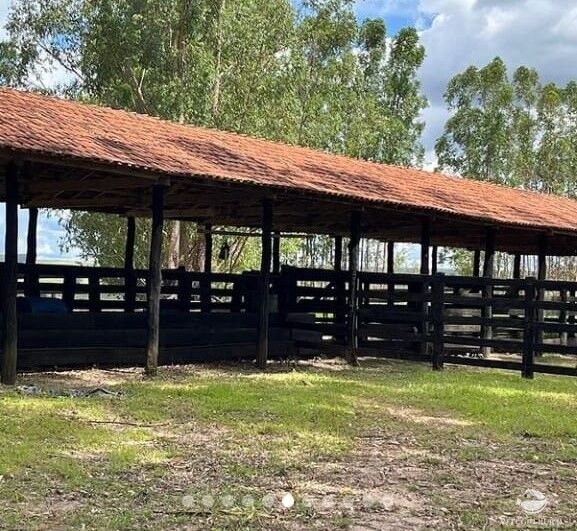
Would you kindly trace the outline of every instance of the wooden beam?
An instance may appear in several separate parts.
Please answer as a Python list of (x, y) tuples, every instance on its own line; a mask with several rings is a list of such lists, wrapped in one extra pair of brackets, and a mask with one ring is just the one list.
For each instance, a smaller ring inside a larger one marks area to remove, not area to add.
[(430, 241), (430, 220), (426, 218), (422, 220), (421, 227), (421, 238), (420, 242), (421, 248), (420, 269), (420, 273), (424, 275), (429, 275), (429, 263)]
[(277, 274), (280, 273), (280, 239), (281, 235), (278, 231), (274, 233), (272, 242), (273, 246), (272, 253), (272, 263), (273, 263), (272, 267), (273, 273)]
[(359, 211), (352, 211), (351, 217), (349, 251), (349, 299), (348, 318), (347, 341), (347, 360), (350, 365), (358, 365), (357, 353), (358, 345), (358, 297), (357, 292), (359, 253), (359, 246), (361, 235), (360, 227), (361, 221), (361, 215)]
[(127, 217), (127, 230), (125, 246), (124, 268), (127, 270), (134, 270), (134, 262), (135, 240), (136, 228), (135, 217)]
[(392, 274), (394, 273), (395, 265), (395, 242), (393, 241), (388, 241), (387, 244), (387, 273)]
[[(490, 227), (486, 229), (485, 246), (485, 252), (483, 268), (483, 276), (487, 278), (493, 278), (494, 274), (495, 242), (496, 236), (496, 232), (494, 228)], [(493, 330), (491, 326), (483, 326), (481, 329), (481, 335), (482, 339), (489, 340), (493, 339)], [(482, 318), (491, 319), (493, 315), (493, 310), (492, 306), (484, 306), (482, 309)], [(493, 285), (488, 285), (483, 288), (483, 297), (490, 300), (493, 296)], [(483, 347), (481, 349), (483, 356), (488, 356), (491, 352), (491, 347)]]
[(514, 255), (513, 268), (513, 278), (516, 279), (520, 279), (521, 277), (521, 256), (520, 254), (516, 254)]
[(204, 224), (204, 249), (205, 253), (204, 260), (204, 273), (211, 273), (212, 271), (213, 242), (212, 224)]
[(210, 275), (212, 271), (213, 242), (212, 231), (212, 225), (208, 224), (204, 224), (204, 272), (205, 274), (200, 283), (201, 293), (201, 313), (208, 314), (211, 310), (211, 284)]
[(473, 258), (472, 275), (475, 277), (479, 277), (480, 275), (481, 250), (475, 250), (473, 253)]
[(548, 238), (546, 234), (542, 234), (539, 239), (538, 256), (538, 280), (546, 280), (547, 274), (547, 264), (548, 242)]
[[(547, 279), (547, 256), (549, 244), (547, 234), (540, 234), (538, 245), (538, 266), (537, 277), (539, 281), (543, 281)], [(537, 311), (537, 319), (539, 323), (543, 323), (545, 319), (545, 312), (542, 308)], [(545, 290), (542, 288), (538, 288), (537, 293), (537, 300), (542, 302), (545, 298)], [(543, 330), (539, 330), (537, 337), (537, 343), (539, 344), (543, 343), (544, 338), (544, 334)], [(537, 355), (541, 356), (542, 352)]]
[(273, 214), (272, 203), (270, 199), (264, 199), (262, 203), (262, 242), (261, 265), (259, 281), (259, 305), (256, 358), (256, 364), (260, 369), (264, 370), (267, 366), (269, 346), (269, 329), (270, 279), (272, 244), (272, 236)]
[(134, 217), (127, 217), (127, 232), (125, 246), (124, 267), (126, 274), (125, 280), (126, 284), (125, 301), (125, 312), (133, 312), (135, 308), (136, 296), (136, 280), (134, 268), (134, 255), (135, 245), (136, 223)]
[(156, 375), (158, 366), (160, 328), (160, 306), (161, 280), (161, 258), (163, 231), (163, 207), (165, 186), (157, 185), (152, 186), (152, 224), (150, 248), (149, 262), (148, 297), (148, 323), (147, 354), (145, 371), (147, 375)]
[(342, 236), (334, 236), (334, 262), (333, 266), (335, 271), (342, 271), (342, 247), (343, 241)]
[(17, 364), (17, 342), (18, 334), (17, 311), (17, 272), (18, 250), (17, 246), (18, 240), (18, 183), (22, 168), (16, 162), (10, 162), (7, 167), (5, 177), (5, 194), (6, 198), (5, 221), (5, 259), (3, 281), (3, 313), (4, 319), (2, 361), (0, 368), (1, 376), (1, 383), (8, 385), (16, 384)]
[(435, 274), (437, 273), (438, 265), (438, 246), (432, 246), (431, 259), (431, 274)]
[(37, 237), (38, 215), (38, 208), (30, 208), (29, 211), (28, 224), (27, 241), (27, 245), (26, 264), (35, 264), (37, 260)]

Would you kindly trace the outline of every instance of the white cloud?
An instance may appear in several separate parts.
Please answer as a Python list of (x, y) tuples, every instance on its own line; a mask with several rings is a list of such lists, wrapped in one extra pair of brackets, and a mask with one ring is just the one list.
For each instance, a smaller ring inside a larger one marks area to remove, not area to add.
[(427, 124), (423, 139), (427, 153), (431, 152), (435, 140), (441, 133), (448, 115), (442, 96), (450, 78), (470, 65), (482, 66), (498, 55), (512, 68), (522, 65), (536, 67), (543, 80), (564, 83), (572, 79), (577, 79), (577, 7), (574, 0), (420, 0), (414, 2), (416, 12), (431, 19), (429, 27), (421, 31), (421, 38), (427, 52), (427, 57), (420, 73), (423, 89), (429, 99), (431, 107), (423, 114)]
[(0, 39), (6, 38), (6, 32), (4, 27), (5, 23), (8, 13), (11, 2), (11, 0), (0, 0)]

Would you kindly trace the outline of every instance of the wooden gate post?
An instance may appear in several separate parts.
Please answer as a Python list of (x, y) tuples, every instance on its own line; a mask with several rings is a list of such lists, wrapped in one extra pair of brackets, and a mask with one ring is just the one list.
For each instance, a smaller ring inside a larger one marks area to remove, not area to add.
[(135, 308), (136, 296), (136, 278), (134, 268), (134, 254), (136, 227), (135, 217), (129, 216), (127, 219), (127, 233), (125, 247), (125, 257), (124, 261), (125, 277), (125, 312), (133, 312)]
[(351, 221), (349, 251), (349, 290), (348, 313), (347, 347), (347, 360), (349, 364), (357, 366), (358, 364), (357, 354), (358, 344), (358, 294), (357, 290), (358, 278), (358, 267), (359, 253), (360, 233), (361, 215), (359, 211), (353, 211), (351, 215)]
[(200, 283), (201, 313), (206, 314), (210, 313), (211, 309), (211, 289), (212, 285), (211, 281), (212, 267), (213, 239), (212, 234), (212, 224), (204, 224), (204, 250), (205, 254), (204, 259), (204, 275), (202, 275)]
[(278, 231), (273, 234), (272, 245), (272, 269), (273, 273), (278, 275), (280, 272), (280, 241), (281, 235)]
[[(483, 272), (483, 276), (490, 279), (494, 277), (495, 238), (496, 234), (494, 228), (488, 227), (486, 233), (485, 252)], [(481, 326), (481, 338), (484, 340), (491, 340), (493, 337), (493, 330), (489, 323)], [(483, 303), (493, 298), (493, 285), (488, 283), (483, 286)], [(481, 311), (482, 317), (486, 320), (492, 319), (493, 315), (493, 309), (491, 305), (483, 305)], [(489, 355), (492, 350), (490, 346), (482, 346), (481, 351), (484, 357)]]
[[(542, 234), (539, 239), (538, 254), (538, 280), (542, 281), (546, 280), (547, 274), (547, 264), (548, 238), (546, 234)], [(537, 301), (545, 301), (545, 290), (543, 287), (539, 287), (537, 291)], [(537, 312), (537, 319), (539, 323), (545, 322), (545, 312), (541, 307)], [(536, 341), (542, 344), (544, 335), (543, 329), (540, 329), (537, 334)], [(538, 355), (542, 355), (540, 351)]]
[[(26, 265), (31, 266), (35, 265), (37, 261), (37, 237), (38, 215), (38, 208), (31, 207), (29, 210), (27, 240), (27, 244)], [(32, 270), (28, 270), (25, 276), (25, 296), (40, 296), (39, 281), (39, 277), (37, 271), (32, 268)]]
[(444, 302), (445, 280), (443, 273), (437, 273), (432, 278), (432, 294), (431, 317), (433, 329), (432, 370), (443, 370), (444, 334)]
[(152, 188), (152, 226), (150, 246), (148, 288), (148, 319), (147, 352), (145, 371), (147, 375), (153, 376), (157, 374), (159, 351), (160, 327), (160, 306), (161, 284), (162, 279), (161, 274), (161, 256), (163, 233), (164, 211), (164, 187), (160, 185), (154, 185)]
[(423, 275), (429, 275), (430, 248), (430, 220), (426, 218), (422, 220), (421, 231), (421, 239), (420, 246), (421, 244), (420, 257), (420, 273)]
[(524, 323), (523, 351), (522, 356), (522, 376), (530, 379), (534, 377), (535, 339), (536, 335), (535, 327), (536, 323), (535, 317), (536, 317), (535, 305), (536, 295), (535, 278), (530, 277), (525, 279)]
[(334, 313), (336, 326), (341, 328), (335, 334), (335, 340), (341, 345), (345, 343), (345, 336), (344, 331), (346, 324), (346, 299), (345, 278), (340, 274), (342, 271), (342, 261), (343, 255), (342, 251), (343, 243), (343, 237), (339, 235), (334, 237), (334, 269), (337, 274), (335, 280), (335, 302), (337, 306)]
[(2, 287), (3, 303), (3, 339), (2, 362), (0, 367), (1, 377), (1, 383), (8, 385), (16, 384), (17, 364), (17, 340), (18, 336), (17, 327), (17, 268), (18, 252), (17, 248), (18, 238), (18, 184), (21, 168), (19, 164), (11, 161), (6, 169), (5, 178), (5, 195), (6, 199), (5, 218), (5, 261)]
[(265, 370), (267, 364), (269, 351), (269, 334), (270, 280), (272, 245), (272, 233), (273, 217), (272, 202), (268, 199), (264, 199), (262, 203), (262, 243), (261, 266), (259, 280), (259, 306), (256, 355), (256, 364), (259, 369)]

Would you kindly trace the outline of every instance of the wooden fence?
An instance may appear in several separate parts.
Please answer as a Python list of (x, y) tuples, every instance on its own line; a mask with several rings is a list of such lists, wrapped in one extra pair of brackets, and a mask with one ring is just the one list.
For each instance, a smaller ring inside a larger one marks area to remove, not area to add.
[[(452, 363), (518, 370), (529, 378), (536, 372), (577, 375), (577, 320), (576, 283), (529, 279), (513, 280), (437, 275), (389, 274), (362, 272), (358, 273), (355, 302), (350, 300), (349, 272), (285, 267), (280, 275), (271, 275), (272, 340), (277, 342), (274, 351), (278, 356), (297, 351), (300, 355), (345, 354), (351, 349), (351, 332), (358, 347), (358, 355), (382, 356), (427, 361), (435, 368)], [(123, 349), (143, 349), (147, 297), (147, 272), (143, 270), (127, 271), (123, 269), (52, 265), (18, 265), (19, 301), (55, 299), (62, 303), (68, 316), (38, 316), (23, 308), (20, 320), (20, 347), (29, 351), (19, 358), (32, 367), (35, 355), (53, 361), (49, 349), (76, 348), (68, 353), (69, 359), (80, 360), (83, 355), (94, 357), (94, 349), (112, 349), (124, 360), (134, 360), (135, 353), (129, 355)], [(214, 352), (207, 359), (226, 351), (227, 355), (252, 356), (256, 332), (256, 313), (258, 309), (258, 273), (231, 274), (187, 272), (183, 270), (163, 271), (161, 295), (164, 359), (175, 361), (203, 359), (204, 352)], [(356, 318), (351, 328), (352, 311)]]
[(358, 274), (358, 300), (353, 303), (347, 299), (350, 286), (347, 272), (293, 269), (283, 270), (288, 312), (307, 312), (315, 315), (314, 322), (292, 324), (293, 329), (305, 330), (310, 335), (303, 341), (296, 341), (300, 350), (342, 354), (347, 352), (346, 329), (351, 307), (357, 307), (358, 354), (428, 361), (438, 370), (445, 363), (451, 363), (518, 370), (526, 377), (532, 377), (535, 372), (551, 373), (577, 376), (576, 282), (541, 281), (531, 278), (514, 280), (436, 275), (387, 274), (362, 272)]

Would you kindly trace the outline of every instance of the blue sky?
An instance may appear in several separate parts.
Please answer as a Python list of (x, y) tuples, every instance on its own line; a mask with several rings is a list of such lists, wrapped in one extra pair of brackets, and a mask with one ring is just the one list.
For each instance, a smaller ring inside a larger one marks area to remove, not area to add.
[[(393, 34), (403, 26), (412, 25), (418, 29), (427, 53), (425, 62), (419, 73), (424, 93), (429, 100), (429, 107), (422, 113), (426, 124), (423, 140), (426, 151), (426, 167), (434, 166), (434, 141), (440, 134), (448, 116), (442, 96), (449, 78), (472, 64), (483, 65), (499, 54), (511, 68), (523, 64), (537, 68), (543, 80), (564, 83), (571, 79), (577, 79), (577, 0), (356, 0), (355, 8), (358, 18), (381, 17), (385, 19), (389, 34)], [(56, 219), (42, 219), (39, 250), (42, 256), (58, 254), (59, 231)], [(0, 39), (3, 33), (2, 27), (12, 0), (0, 0)], [(3, 248), (2, 208), (0, 214), (0, 249)]]

